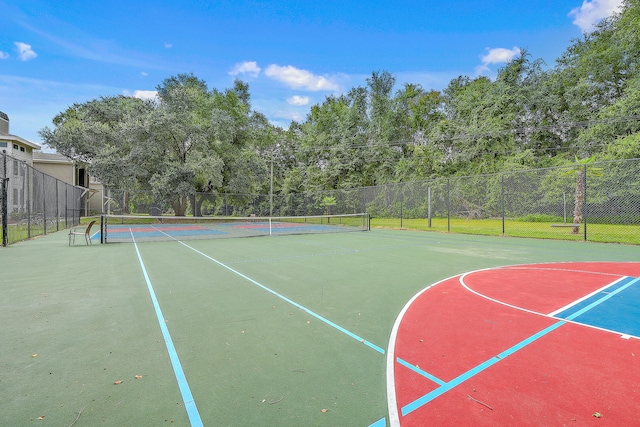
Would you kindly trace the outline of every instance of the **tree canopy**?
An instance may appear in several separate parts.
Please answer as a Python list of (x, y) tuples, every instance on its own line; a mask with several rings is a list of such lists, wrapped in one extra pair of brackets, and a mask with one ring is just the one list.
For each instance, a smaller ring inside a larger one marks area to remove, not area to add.
[(209, 89), (206, 83), (190, 73), (167, 78), (157, 87), (158, 99), (148, 101), (122, 96), (101, 98), (72, 106), (52, 119), (54, 127), (40, 131), (45, 143), (65, 155), (86, 163), (92, 173), (108, 187), (149, 190), (156, 199), (170, 203), (177, 215), (185, 212), (186, 198), (194, 192), (267, 193), (269, 189), (269, 166), (273, 166), (275, 191), (285, 193), (348, 188), (455, 175), (468, 175), (575, 163), (577, 159), (597, 158), (608, 159), (640, 157), (640, 76), (638, 62), (640, 55), (640, 0), (625, 0), (621, 12), (601, 22), (595, 30), (572, 42), (551, 68), (525, 50), (499, 70), (495, 78), (458, 76), (441, 91), (426, 89), (417, 84), (407, 83), (398, 88), (395, 76), (387, 71), (373, 71), (365, 85), (351, 88), (342, 95), (327, 96), (324, 101), (311, 107), (307, 117), (283, 130), (270, 124), (264, 115), (252, 110), (249, 85), (239, 80), (226, 90)]
[(53, 118), (55, 129), (45, 128), (40, 132), (46, 143), (60, 153), (88, 164), (91, 173), (108, 187), (146, 190), (150, 191), (155, 199), (169, 203), (177, 215), (184, 215), (188, 197), (195, 192), (230, 192), (251, 193), (261, 189), (266, 171), (266, 161), (258, 155), (257, 149), (269, 144), (274, 132), (262, 115), (250, 110), (248, 86), (237, 80), (233, 88), (223, 91), (209, 90), (205, 82), (190, 74), (181, 74), (166, 79), (157, 87), (158, 99), (146, 101), (124, 96), (105, 97), (82, 104), (74, 105)]

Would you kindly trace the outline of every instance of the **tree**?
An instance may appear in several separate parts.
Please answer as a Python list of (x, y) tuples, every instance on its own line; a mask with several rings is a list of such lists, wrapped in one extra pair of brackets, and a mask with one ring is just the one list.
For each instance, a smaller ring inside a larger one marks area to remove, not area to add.
[[(56, 150), (57, 152), (88, 166), (89, 172), (109, 188), (119, 189), (124, 188), (133, 189), (137, 185), (140, 168), (135, 159), (138, 153), (131, 144), (131, 136), (136, 130), (133, 118), (145, 116), (155, 107), (149, 102), (123, 96), (98, 98), (83, 104), (75, 104), (53, 118), (54, 130), (47, 127), (40, 131), (40, 135), (48, 146)], [(128, 213), (128, 192), (121, 195), (124, 202), (123, 211)]]
[(137, 150), (144, 150), (139, 160), (143, 166), (147, 181), (156, 199), (169, 203), (176, 215), (182, 216), (186, 214), (189, 199), (199, 182), (206, 181), (219, 185), (222, 181), (222, 170), (224, 162), (216, 151), (212, 140), (215, 132), (213, 117), (213, 103), (205, 83), (190, 74), (183, 74), (165, 79), (157, 88), (160, 101), (139, 124), (138, 133), (134, 134)]
[[(53, 118), (54, 130), (46, 127), (39, 132), (41, 136), (47, 145), (60, 153), (76, 160), (90, 165), (92, 173), (100, 176), (103, 183), (109, 186), (116, 186), (122, 184), (125, 179), (135, 173), (128, 156), (132, 149), (127, 138), (131, 130), (130, 118), (146, 114), (151, 108), (150, 104), (138, 99), (121, 96), (115, 97), (104, 97), (81, 104), (75, 104)], [(105, 159), (114, 159), (110, 163)]]
[(491, 173), (499, 169), (500, 157), (513, 150), (514, 144), (513, 136), (508, 132), (516, 115), (513, 105), (508, 96), (508, 84), (500, 82), (492, 82), (489, 78), (482, 76), (475, 79), (462, 78), (454, 79), (444, 91), (444, 114), (445, 118), (433, 132), (432, 137), (437, 141), (450, 173), (464, 174)]
[(575, 200), (573, 218), (573, 224), (577, 224), (572, 229), (573, 234), (579, 234), (579, 226), (577, 225), (583, 223), (583, 210), (586, 194), (586, 183), (588, 171), (597, 176), (602, 176), (601, 169), (593, 167), (590, 168), (587, 166), (596, 161), (594, 157), (588, 157), (590, 158), (580, 159), (576, 158), (576, 163), (573, 171), (576, 177), (575, 195), (574, 202)]
[(166, 79), (157, 87), (158, 99), (154, 101), (143, 101), (127, 97), (102, 98), (74, 106), (54, 118), (55, 129), (44, 128), (41, 133), (46, 143), (59, 152), (87, 164), (91, 173), (109, 187), (151, 192), (156, 201), (170, 205), (177, 216), (186, 214), (189, 198), (197, 191), (209, 191), (227, 189), (238, 191), (248, 191), (255, 187), (260, 174), (248, 173), (247, 167), (257, 171), (264, 170), (264, 162), (259, 157), (259, 145), (269, 144), (267, 135), (271, 133), (271, 127), (263, 116), (250, 110), (248, 86), (237, 80), (232, 89), (222, 92), (208, 90), (205, 82), (190, 74), (180, 74)]
[(629, 82), (622, 95), (616, 102), (599, 110), (594, 119), (587, 128), (581, 131), (577, 140), (578, 147), (583, 155), (593, 155), (604, 151), (606, 156), (611, 159), (632, 158), (640, 157), (640, 151), (636, 141), (640, 136), (640, 124), (637, 118), (637, 113), (640, 109), (640, 75)]
[(321, 201), (320, 206), (325, 207), (326, 209), (326, 213), (327, 215), (331, 215), (331, 206), (335, 206), (337, 203), (336, 198), (332, 196), (325, 196)]

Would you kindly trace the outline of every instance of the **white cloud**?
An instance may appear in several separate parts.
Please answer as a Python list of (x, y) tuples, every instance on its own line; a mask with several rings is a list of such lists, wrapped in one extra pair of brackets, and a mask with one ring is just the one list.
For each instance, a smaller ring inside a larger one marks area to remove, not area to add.
[(265, 75), (270, 78), (281, 82), (294, 89), (303, 89), (313, 91), (332, 91), (339, 90), (339, 85), (325, 76), (317, 76), (306, 70), (298, 69), (292, 66), (282, 66), (271, 64), (265, 71)]
[(481, 74), (490, 70), (489, 65), (493, 64), (497, 64), (506, 63), (510, 61), (515, 57), (521, 53), (520, 48), (516, 47), (511, 48), (513, 49), (499, 48), (492, 48), (494, 49), (487, 48), (487, 53), (481, 56), (482, 64), (476, 67), (476, 73)]
[(230, 75), (235, 76), (241, 74), (246, 74), (252, 77), (257, 77), (262, 69), (257, 65), (257, 62), (253, 61), (244, 61), (246, 62), (237, 63), (229, 73)]
[(165, 41), (164, 46), (167, 49), (169, 49), (173, 47), (173, 44), (169, 43), (166, 43)]
[(511, 60), (516, 56), (520, 54), (521, 52), (520, 48), (516, 47), (512, 49), (500, 48), (488, 49), (488, 54), (481, 56), (482, 62), (487, 65), (492, 64), (505, 63)]
[(31, 59), (34, 59), (38, 55), (32, 50), (32, 46), (28, 44), (20, 42), (14, 42), (14, 44), (18, 53), (18, 58), (23, 61), (27, 61)]
[(292, 105), (298, 106), (302, 106), (310, 104), (309, 103), (309, 97), (305, 96), (301, 96), (295, 95), (287, 99), (287, 102)]
[(148, 75), (148, 73), (143, 71), (139, 74), (143, 77), (147, 77)]
[(158, 95), (158, 91), (144, 90), (135, 90), (132, 96), (132, 97), (144, 100), (157, 100)]
[(279, 110), (272, 113), (273, 120), (271, 122), (285, 128), (288, 126), (288, 123), (285, 123), (285, 121), (291, 122), (292, 121), (301, 121), (305, 118), (301, 113), (296, 111), (291, 111)]
[(0, 59), (5, 59), (9, 58), (9, 54), (5, 52), (1, 51), (0, 52)]
[(568, 16), (573, 16), (574, 18), (573, 24), (577, 25), (579, 27), (585, 32), (589, 32), (593, 30), (595, 25), (605, 18), (619, 11), (623, 0), (584, 0), (581, 7), (575, 8), (569, 12)]

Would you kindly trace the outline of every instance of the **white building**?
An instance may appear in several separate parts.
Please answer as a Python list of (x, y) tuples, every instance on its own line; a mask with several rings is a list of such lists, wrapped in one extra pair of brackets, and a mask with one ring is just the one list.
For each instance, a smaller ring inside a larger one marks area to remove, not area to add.
[(42, 149), (40, 145), (15, 135), (9, 134), (9, 117), (4, 113), (0, 111), (0, 152), (3, 152), (12, 157), (31, 165), (33, 164), (33, 151)]
[[(6, 154), (7, 163), (5, 172), (8, 178), (7, 199), (7, 209), (9, 213), (24, 214), (28, 200), (34, 190), (26, 177), (28, 167), (32, 167), (40, 173), (47, 175), (49, 182), (57, 181), (84, 189), (81, 197), (85, 201), (82, 210), (82, 216), (91, 213), (100, 213), (102, 209), (101, 196), (104, 191), (102, 185), (94, 179), (90, 178), (85, 167), (60, 154), (40, 152), (41, 146), (18, 136), (10, 134), (10, 122), (7, 114), (0, 111), (0, 154)], [(0, 165), (0, 172), (3, 172), (2, 165)]]

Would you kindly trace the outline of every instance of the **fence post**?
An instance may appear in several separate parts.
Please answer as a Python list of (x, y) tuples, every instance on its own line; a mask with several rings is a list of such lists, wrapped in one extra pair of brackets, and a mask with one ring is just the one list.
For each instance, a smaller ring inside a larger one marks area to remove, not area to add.
[(7, 151), (3, 150), (3, 174), (1, 178), (0, 194), (0, 198), (2, 202), (1, 205), (2, 225), (2, 245), (3, 247), (7, 246), (8, 236), (7, 237), (8, 229), (8, 221), (7, 194), (7, 180), (6, 176), (7, 164), (6, 152)]
[(59, 213), (60, 208), (59, 195), (59, 190), (58, 179), (55, 180), (56, 188), (56, 231), (59, 231), (59, 227), (60, 211)]
[(450, 204), (450, 178), (447, 178), (447, 231), (450, 232), (450, 213), (451, 209)]
[(46, 222), (47, 218), (46, 213), (47, 208), (46, 201), (47, 200), (46, 193), (46, 177), (43, 173), (42, 176), (42, 201), (43, 209), (42, 213), (43, 219), (43, 227), (44, 233), (42, 234), (46, 235), (47, 233), (47, 227)]
[(501, 202), (502, 230), (502, 236), (506, 235), (505, 234), (505, 213), (504, 192), (504, 174), (501, 174)]
[(429, 186), (428, 189), (428, 228), (430, 228), (432, 227), (431, 208), (431, 186)]
[(404, 211), (403, 212), (404, 206), (404, 201), (406, 188), (406, 184), (404, 183), (400, 183), (396, 185), (400, 191), (400, 195), (401, 199), (400, 200), (400, 217), (401, 215), (400, 222), (400, 226), (402, 229), (403, 225), (403, 221)]
[(33, 170), (31, 166), (28, 166), (26, 173), (27, 195), (27, 238), (30, 239), (31, 237), (31, 217), (32, 211), (31, 207), (32, 201), (31, 194), (32, 196), (32, 188), (31, 177), (33, 173)]
[(68, 185), (69, 184), (65, 185), (65, 228), (68, 228), (69, 226), (68, 215), (69, 206), (68, 189)]
[(584, 238), (583, 236), (584, 241), (587, 241), (587, 166), (585, 163), (583, 166), (583, 186), (584, 190), (583, 205), (583, 222), (584, 226), (583, 228)]

